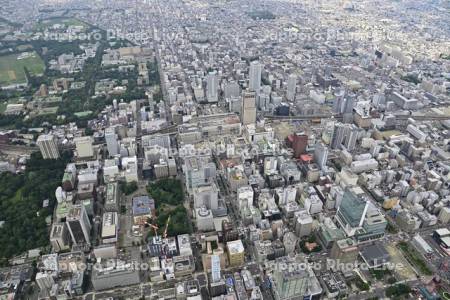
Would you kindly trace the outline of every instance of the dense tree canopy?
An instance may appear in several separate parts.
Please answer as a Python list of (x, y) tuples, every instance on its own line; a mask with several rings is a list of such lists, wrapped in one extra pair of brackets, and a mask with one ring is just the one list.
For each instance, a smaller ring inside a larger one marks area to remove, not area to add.
[(121, 182), (120, 185), (120, 189), (125, 195), (129, 195), (137, 191), (138, 187), (137, 183), (138, 182), (134, 181), (129, 183), (125, 182)]
[(183, 200), (183, 189), (180, 181), (176, 179), (169, 178), (165, 179), (162, 179), (156, 182), (149, 185), (149, 193), (155, 200), (157, 208), (160, 204), (176, 205), (182, 204)]
[(156, 218), (153, 223), (159, 227), (159, 234), (163, 233), (167, 221), (170, 215), (170, 221), (168, 225), (168, 235), (173, 236), (186, 233), (190, 233), (192, 230), (186, 209), (183, 205), (184, 196), (183, 195), (183, 189), (181, 181), (176, 179), (169, 178), (163, 179), (149, 185), (149, 194), (154, 198), (157, 209), (156, 212)]
[[(5, 221), (0, 230), (0, 264), (6, 264), (8, 258), (34, 248), (47, 246), (49, 242), (48, 235), (48, 227), (45, 221), (46, 217), (52, 214), (55, 203), (55, 190), (61, 181), (66, 163), (70, 160), (70, 155), (64, 154), (62, 158), (58, 160), (44, 160), (38, 152), (32, 154), (31, 158), (27, 163), (27, 169), (25, 173), (19, 175), (8, 173), (4, 173), (0, 175), (0, 221)], [(42, 202), (47, 199), (49, 200), (49, 206), (44, 208)]]

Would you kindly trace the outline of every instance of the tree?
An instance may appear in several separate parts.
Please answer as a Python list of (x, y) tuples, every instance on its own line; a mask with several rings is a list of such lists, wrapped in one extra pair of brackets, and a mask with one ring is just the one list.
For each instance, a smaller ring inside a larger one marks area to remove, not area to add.
[(356, 280), (355, 278), (355, 284), (358, 288), (359, 290), (363, 291), (367, 291), (371, 288), (370, 287), (369, 283), (364, 282), (359, 276)]
[(398, 285), (391, 286), (386, 289), (386, 296), (389, 297), (399, 297), (403, 295), (409, 294), (411, 292), (411, 288), (407, 285), (403, 284), (396, 284)]
[(134, 181), (129, 183), (125, 182), (121, 182), (120, 184), (120, 188), (122, 192), (126, 195), (130, 195), (136, 191), (138, 190), (138, 186), (136, 181)]
[[(54, 206), (56, 202), (55, 190), (60, 184), (66, 164), (71, 160), (71, 153), (62, 153), (61, 158), (57, 160), (44, 160), (39, 152), (35, 152), (31, 156), (26, 165), (26, 170), (24, 174), (13, 174), (5, 173), (0, 175), (0, 220), (6, 221), (0, 230), (0, 264), (6, 264), (9, 258), (22, 253), (33, 248), (45, 247), (49, 245), (48, 229), (45, 219), (52, 214)], [(47, 199), (50, 201), (48, 207), (43, 207), (42, 202)]]
[(168, 178), (166, 179), (162, 179), (156, 182), (149, 185), (148, 190), (149, 194), (155, 199), (155, 203), (157, 207), (162, 204), (177, 205), (182, 204), (184, 198), (183, 195), (183, 190), (181, 182), (176, 179)]

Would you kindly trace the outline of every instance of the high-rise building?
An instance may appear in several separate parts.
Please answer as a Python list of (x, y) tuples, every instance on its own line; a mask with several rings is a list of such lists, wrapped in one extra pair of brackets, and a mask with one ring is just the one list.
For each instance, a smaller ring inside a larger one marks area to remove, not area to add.
[(196, 187), (195, 186), (193, 190), (194, 198), (194, 206), (195, 208), (199, 208), (203, 206), (206, 206), (206, 208), (212, 210), (216, 210), (218, 207), (218, 195), (219, 191), (215, 183), (213, 182), (211, 183), (203, 184)]
[(190, 157), (186, 158), (182, 168), (184, 173), (186, 177), (186, 187), (189, 193), (192, 194), (193, 188), (211, 181), (212, 178), (215, 178), (216, 174), (216, 168), (215, 164), (207, 159), (196, 157)]
[(308, 137), (306, 134), (302, 133), (299, 134), (297, 133), (292, 136), (293, 140), (292, 141), (292, 147), (294, 152), (294, 156), (295, 158), (299, 158), (302, 154), (306, 153), (306, 149), (308, 144)]
[(240, 96), (240, 89), (239, 84), (233, 81), (234, 82), (229, 82), (225, 84), (224, 89), (224, 95), (225, 99), (234, 98), (236, 98)]
[(241, 109), (242, 114), (241, 116), (243, 125), (254, 124), (256, 121), (256, 93), (254, 92), (244, 92), (242, 97), (242, 111)]
[(84, 244), (90, 244), (90, 235), (91, 225), (86, 211), (83, 205), (75, 206), (70, 209), (69, 213), (66, 219), (66, 223), (70, 233), (72, 240), (75, 245)]
[(234, 112), (240, 114), (241, 114), (242, 104), (242, 98), (240, 97), (229, 97), (231, 98), (226, 98), (226, 101), (228, 105), (228, 109), (230, 112)]
[(325, 171), (328, 157), (328, 150), (327, 146), (322, 143), (318, 143), (315, 145), (314, 158), (315, 161), (322, 171)]
[(245, 262), (245, 249), (241, 240), (237, 240), (235, 241), (231, 241), (227, 242), (227, 247), (229, 264), (233, 267), (237, 267), (242, 266)]
[(257, 105), (260, 110), (265, 110), (269, 109), (270, 105), (270, 94), (262, 93), (258, 96), (258, 98)]
[(385, 217), (377, 207), (370, 203), (361, 230), (356, 231), (356, 239), (358, 242), (371, 241), (379, 239), (384, 237), (387, 225), (387, 221)]
[(271, 156), (267, 156), (269, 157), (265, 157), (264, 162), (264, 175), (268, 175), (277, 174), (277, 168), (278, 162), (277, 157)]
[(345, 90), (343, 89), (339, 89), (334, 93), (333, 112), (333, 113), (340, 114), (343, 112), (343, 107), (345, 103)]
[(220, 258), (218, 255), (217, 255), (212, 255), (211, 258), (211, 268), (212, 278), (212, 282), (218, 282), (221, 278)]
[(257, 61), (254, 61), (250, 63), (249, 80), (249, 87), (250, 91), (253, 91), (257, 93), (255, 94), (259, 94), (260, 89), (261, 85), (261, 72), (262, 68), (261, 64)]
[(102, 241), (104, 244), (117, 242), (118, 238), (118, 233), (119, 227), (118, 220), (118, 216), (117, 212), (105, 212), (103, 215), (102, 221), (101, 234)]
[(345, 141), (344, 145), (347, 150), (350, 151), (354, 150), (356, 148), (356, 144), (358, 135), (358, 130), (356, 126), (352, 125), (353, 128), (350, 130), (345, 140)]
[(342, 145), (343, 142), (345, 138), (345, 128), (343, 124), (341, 123), (335, 123), (334, 126), (333, 136), (332, 136), (330, 145), (332, 149), (339, 149)]
[(40, 135), (37, 140), (37, 144), (44, 159), (58, 159), (60, 156), (58, 146), (57, 139), (54, 135), (50, 134), (46, 134), (48, 135)]
[(118, 183), (116, 182), (111, 182), (113, 183), (108, 183), (106, 186), (106, 195), (104, 205), (104, 211), (108, 212), (113, 211), (118, 211), (119, 197), (119, 192)]
[(68, 229), (65, 223), (54, 223), (51, 230), (50, 235), (50, 242), (52, 246), (54, 252), (58, 252), (69, 249), (70, 243), (69, 244), (70, 238), (68, 230)]
[(84, 136), (82, 137), (78, 137), (74, 138), (74, 142), (76, 146), (77, 154), (79, 158), (84, 158), (93, 157), (94, 155), (93, 146), (93, 142), (92, 137), (88, 136)]
[(275, 268), (273, 272), (273, 287), (274, 295), (276, 300), (310, 299), (315, 299), (322, 293), (322, 289), (318, 280), (313, 271), (309, 268), (305, 268), (289, 267), (297, 264), (297, 262), (292, 258), (285, 256), (276, 260), (276, 265), (278, 266), (282, 265), (287, 266), (282, 268)]
[(217, 75), (215, 71), (211, 72), (207, 75), (207, 101), (210, 102), (217, 102), (218, 100), (218, 80)]
[(357, 260), (359, 253), (358, 247), (356, 241), (350, 238), (340, 240), (336, 241), (333, 245), (330, 252), (330, 258), (336, 260), (336, 265), (341, 264), (353, 263)]
[(331, 142), (331, 149), (340, 149), (344, 147), (349, 151), (355, 150), (358, 136), (359, 132), (359, 128), (354, 125), (355, 124), (351, 124), (335, 123), (333, 135)]
[(120, 149), (118, 141), (118, 138), (114, 127), (110, 127), (105, 129), (105, 138), (109, 155), (110, 157), (119, 154)]
[(291, 74), (288, 79), (287, 84), (287, 99), (291, 101), (295, 100), (296, 89), (297, 81), (297, 77), (295, 74)]
[(223, 239), (224, 243), (231, 241), (235, 241), (238, 240), (239, 236), (239, 232), (235, 229), (234, 228), (232, 223), (226, 220), (223, 220), (222, 223), (222, 227)]
[(362, 227), (369, 207), (369, 202), (361, 195), (356, 194), (352, 189), (346, 188), (344, 192), (343, 198), (341, 203), (337, 210), (335, 218), (340, 226), (345, 232), (349, 236), (354, 236), (357, 230)]
[(348, 95), (343, 106), (343, 122), (346, 123), (352, 123), (353, 121), (353, 112), (355, 100), (354, 97)]
[(295, 213), (295, 225), (296, 235), (299, 237), (309, 236), (311, 234), (312, 230), (313, 220), (310, 214), (305, 211), (300, 211)]
[(324, 127), (322, 133), (322, 137), (321, 135), (322, 140), (326, 145), (330, 145), (334, 134), (335, 122), (336, 121), (330, 120), (326, 121), (325, 122)]

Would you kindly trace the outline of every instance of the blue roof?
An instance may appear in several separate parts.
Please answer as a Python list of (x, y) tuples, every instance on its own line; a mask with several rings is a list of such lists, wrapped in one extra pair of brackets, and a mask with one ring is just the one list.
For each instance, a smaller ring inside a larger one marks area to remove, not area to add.
[(154, 200), (151, 198), (147, 196), (140, 196), (133, 198), (133, 215), (145, 215), (150, 214), (151, 210), (154, 209)]

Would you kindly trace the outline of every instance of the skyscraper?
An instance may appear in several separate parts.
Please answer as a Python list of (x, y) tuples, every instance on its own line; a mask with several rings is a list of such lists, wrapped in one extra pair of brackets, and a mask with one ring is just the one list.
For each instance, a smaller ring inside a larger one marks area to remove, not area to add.
[(292, 147), (294, 151), (294, 156), (295, 158), (299, 158), (302, 154), (306, 153), (306, 150), (308, 142), (308, 137), (306, 134), (302, 133), (298, 134), (298, 133), (293, 134)]
[(260, 90), (261, 84), (261, 69), (262, 69), (261, 65), (258, 61), (254, 61), (250, 63), (249, 80), (249, 87), (250, 91), (255, 91), (258, 95)]
[(296, 91), (297, 77), (295, 74), (291, 74), (288, 79), (287, 84), (287, 98), (288, 100), (293, 101), (295, 98)]
[(334, 129), (333, 136), (331, 142), (331, 149), (340, 149), (344, 147), (349, 151), (355, 150), (358, 136), (359, 129), (353, 124), (348, 124), (336, 123)]
[(276, 266), (287, 266), (282, 268), (278, 267), (273, 270), (273, 292), (276, 300), (297, 299), (316, 299), (323, 291), (319, 282), (314, 273), (310, 267), (302, 268), (294, 267), (297, 263), (293, 258), (287, 256), (281, 257), (276, 260)]
[(91, 225), (86, 211), (83, 205), (75, 206), (70, 209), (69, 213), (66, 219), (66, 223), (70, 233), (72, 240), (75, 245), (84, 244), (90, 244), (90, 235)]
[(347, 150), (350, 151), (354, 150), (356, 148), (356, 144), (358, 135), (358, 131), (357, 127), (353, 125), (351, 129), (349, 131), (346, 137), (344, 145)]
[(338, 89), (334, 94), (333, 111), (333, 113), (337, 114), (341, 114), (343, 111), (343, 107), (345, 103), (345, 90), (343, 89)]
[(253, 92), (244, 92), (242, 98), (243, 96), (242, 105), (242, 113), (241, 120), (243, 125), (245, 125), (252, 124), (256, 122), (256, 93), (252, 91)]
[(110, 127), (105, 129), (105, 138), (109, 155), (110, 156), (114, 156), (118, 154), (120, 149), (119, 147), (117, 135), (114, 127)]
[(215, 71), (211, 72), (210, 72), (207, 77), (207, 101), (210, 102), (217, 102), (218, 100), (218, 80), (217, 75)]
[(355, 100), (353, 96), (347, 96), (343, 107), (343, 122), (346, 123), (352, 123), (353, 121), (353, 111)]
[(348, 236), (354, 236), (357, 230), (362, 227), (369, 206), (369, 202), (360, 195), (357, 195), (354, 191), (347, 187), (344, 193), (343, 198), (341, 203), (337, 210), (335, 218), (339, 224)]
[(224, 95), (225, 99), (228, 99), (234, 97), (239, 97), (240, 95), (240, 88), (238, 83), (233, 81), (225, 84), (224, 89)]
[(49, 135), (40, 135), (37, 140), (37, 144), (44, 159), (58, 159), (60, 156), (58, 148), (57, 140), (55, 136), (51, 134), (47, 134)]
[(328, 157), (328, 150), (327, 146), (322, 143), (318, 143), (315, 145), (314, 158), (315, 161), (322, 171), (325, 171)]
[(218, 255), (217, 255), (212, 255), (211, 258), (211, 265), (212, 281), (214, 282), (218, 282), (221, 278), (220, 258)]
[(200, 208), (205, 205), (207, 209), (213, 210), (217, 210), (218, 206), (218, 197), (219, 191), (215, 183), (213, 181), (212, 183), (208, 183), (204, 184), (198, 186), (193, 189), (194, 197), (194, 207), (196, 208)]

